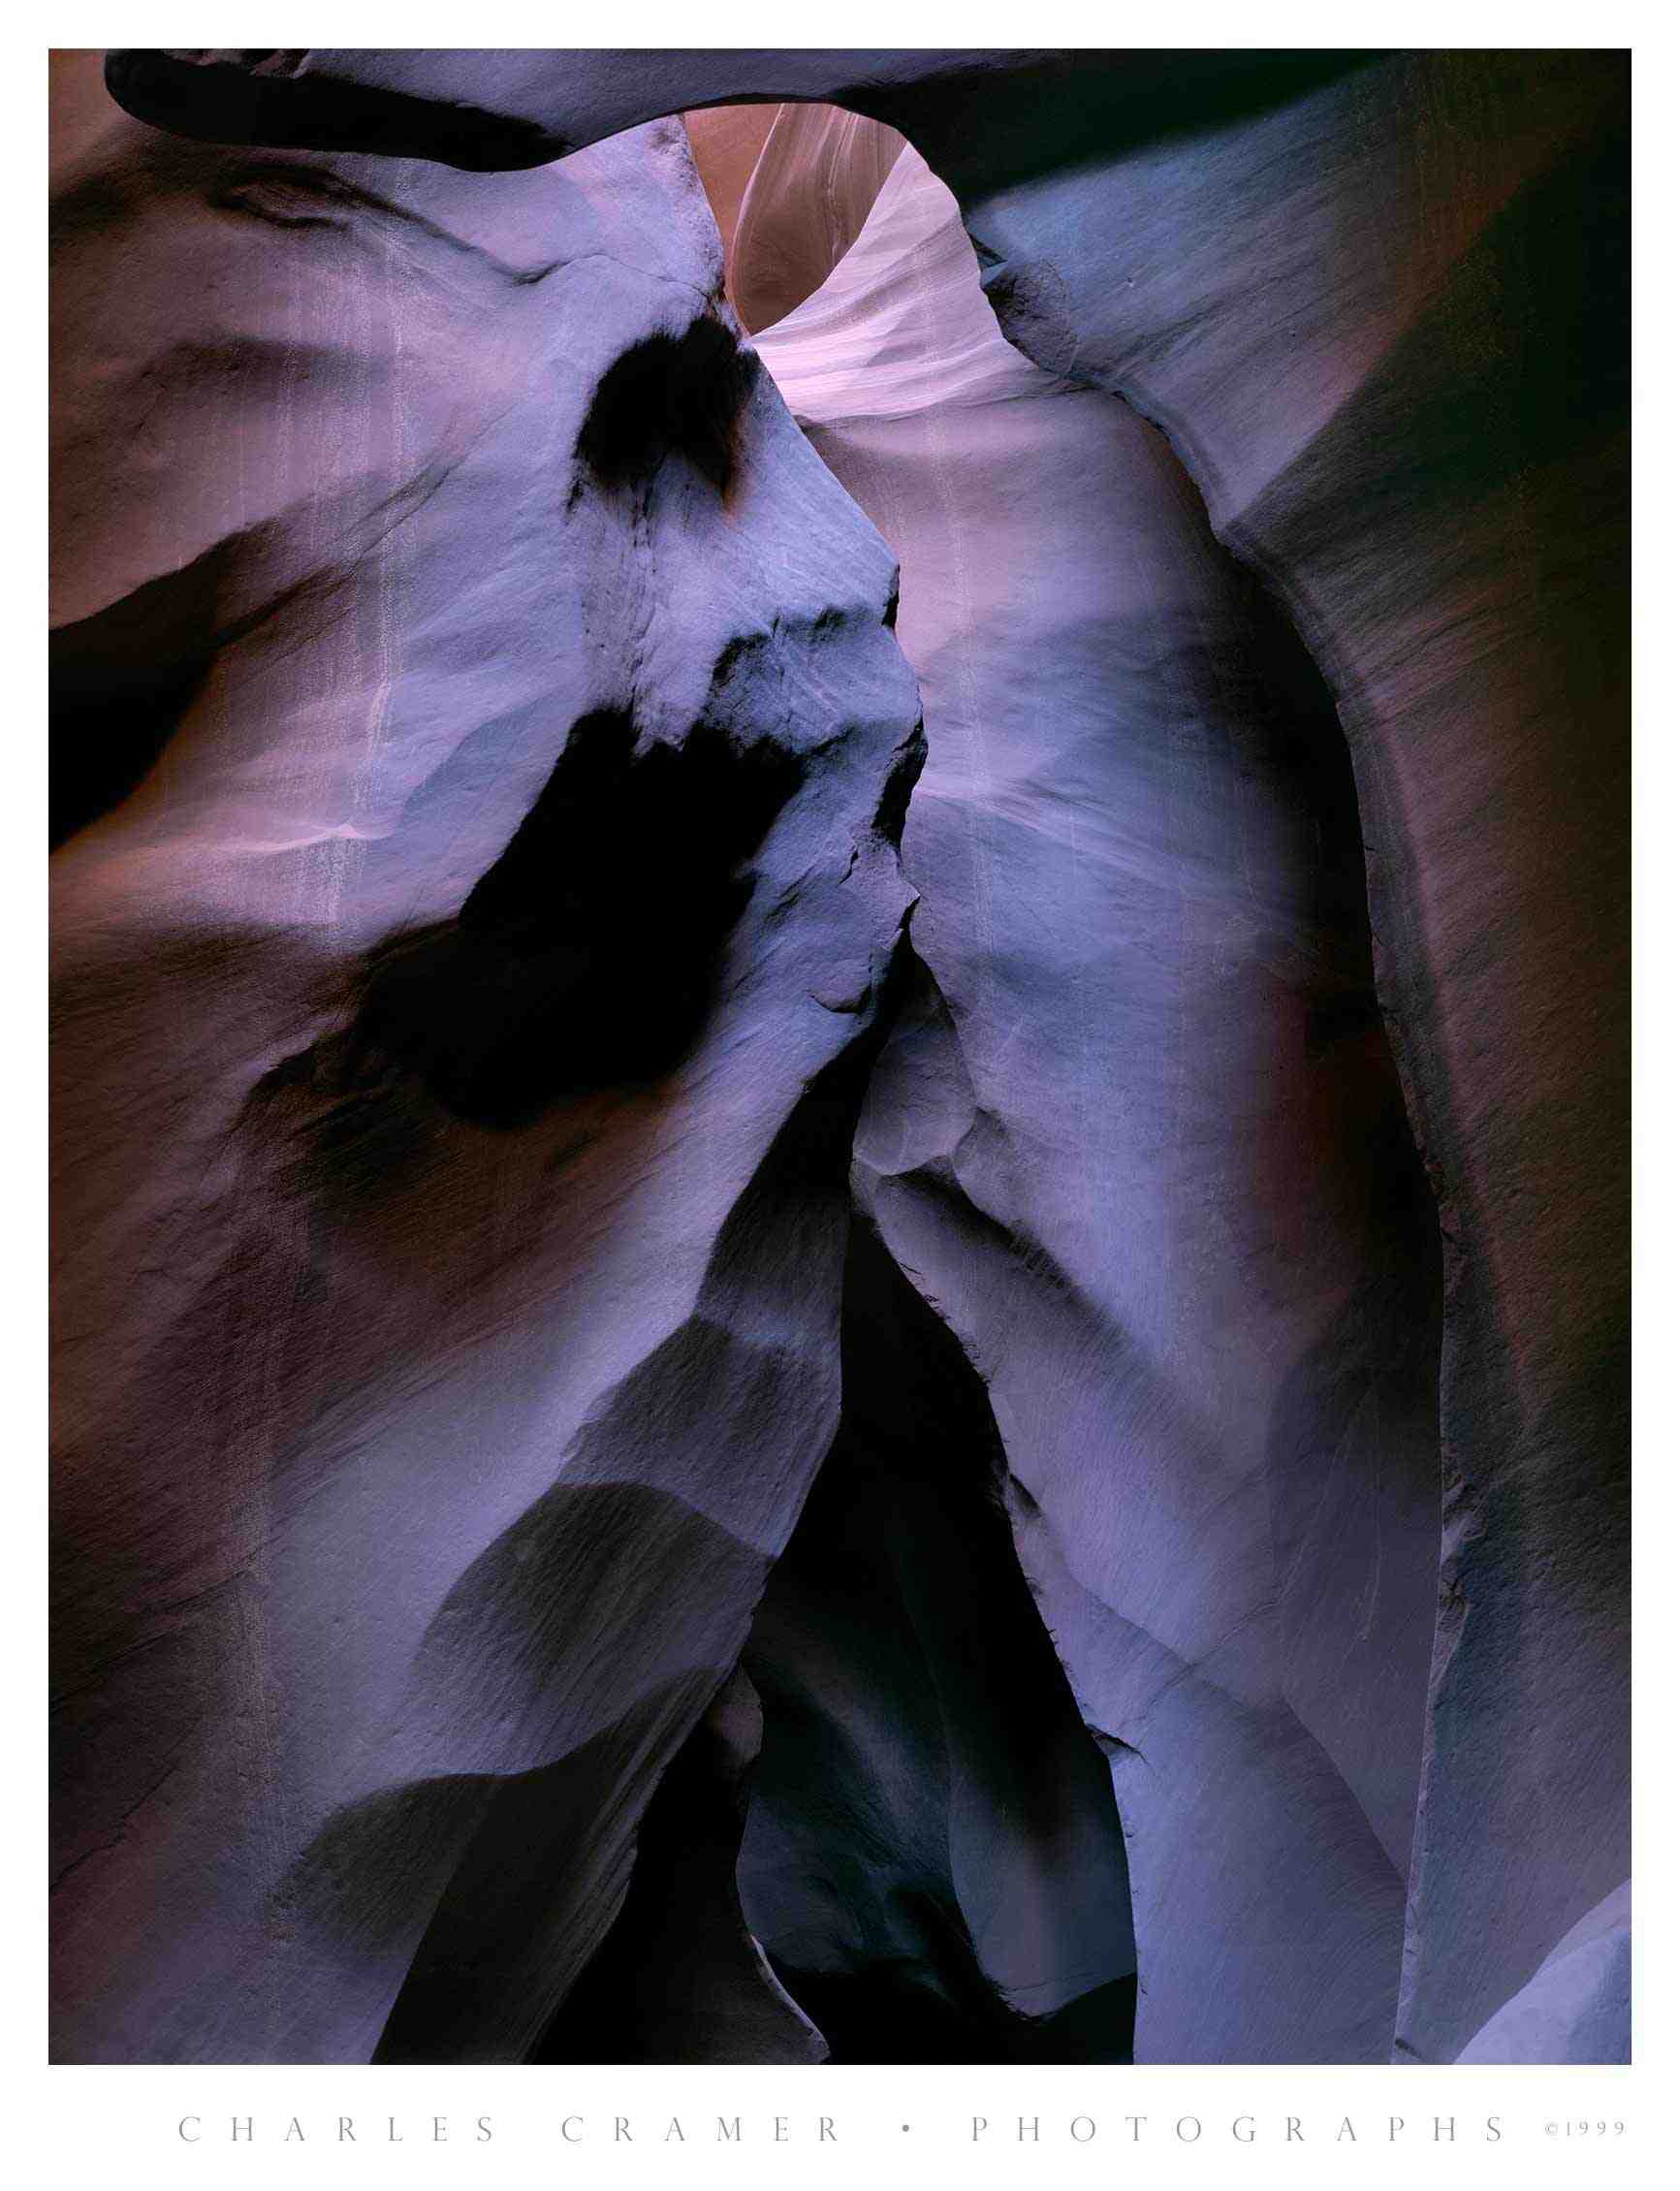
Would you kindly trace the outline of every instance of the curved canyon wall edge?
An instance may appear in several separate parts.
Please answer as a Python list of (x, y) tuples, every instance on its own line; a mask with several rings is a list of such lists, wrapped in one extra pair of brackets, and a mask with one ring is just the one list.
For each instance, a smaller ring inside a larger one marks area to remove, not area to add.
[(131, 49), (52, 56), (52, 2057), (70, 2062), (1611, 2062), (1629, 2059), (1629, 61), (1624, 52)]

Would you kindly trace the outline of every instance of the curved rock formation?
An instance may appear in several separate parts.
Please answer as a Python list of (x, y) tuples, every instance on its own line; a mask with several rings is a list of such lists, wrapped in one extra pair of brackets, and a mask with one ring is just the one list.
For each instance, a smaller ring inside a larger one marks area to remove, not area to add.
[(1457, 2058), (1463, 2063), (1531, 2062), (1591, 2064), (1627, 2058), (1631, 2010), (1631, 1888), (1625, 1883), (1583, 1918), (1546, 1957), (1532, 1980), (1492, 2016)]
[[(629, 2059), (815, 2050), (1013, 2058), (1124, 2056), (1157, 2059), (1615, 2059), (1627, 2049), (1627, 64), (1625, 54), (310, 51), (113, 55), (117, 116), (81, 62), (67, 70), (58, 138), (56, 854), (59, 2050), (76, 2058), (577, 2058), (582, 2004)], [(750, 1733), (702, 1726), (744, 1656), (765, 1709), (733, 1900), (727, 1878)], [(719, 240), (676, 113), (689, 112), (756, 355), (736, 342)], [(656, 2016), (634, 1980), (651, 1953), (686, 1973)], [(1006, 1639), (1018, 1678), (977, 1693), (972, 1667)], [(679, 1874), (696, 1919), (674, 1942), (656, 1913)], [(694, 1787), (695, 1850), (660, 1821)]]
[[(857, 1144), (857, 1189), (895, 1255), (950, 1322), (984, 1378), (1008, 1459), (1018, 1540), (1085, 1713), (1109, 1755), (1131, 1859), (1140, 1966), (1139, 2059), (1174, 2061), (1384, 2059), (1393, 2026), (1439, 1536), (1437, 1232), (1373, 994), (1357, 815), (1342, 735), (1312, 666), (1253, 584), (1210, 539), (1194, 493), (1158, 433), (1110, 399), (1031, 366), (998, 333), (951, 194), (906, 149), (852, 251), (821, 292), (757, 344), (812, 440), (902, 558), (899, 632), (922, 688), (931, 754), (904, 829), (918, 986), (876, 1068)], [(1237, 1982), (1256, 1940), (1267, 1942), (1265, 1985)]]
[[(1397, 2045), (1404, 2055), (1448, 2060), (1628, 1869), (1628, 90), (1626, 54), (1414, 55), (1376, 65), (1220, 136), (1216, 158), (1184, 142), (1140, 148), (1106, 171), (1021, 185), (969, 211), (1005, 333), (1164, 424), (1205, 496), (1216, 532), (1272, 582), (1324, 671), (1347, 735), (1359, 795), (1379, 992), (1441, 1217), (1446, 1278), (1441, 1409), (1444, 1501), (1439, 1608)], [(1124, 194), (1125, 222), (1091, 219), (1101, 189)]]
[(614, 1921), (648, 1799), (741, 1654), (755, 1603), (836, 1431), (848, 1143), (906, 907), (895, 841), (921, 749), (914, 685), (888, 630), (893, 563), (718, 315), (719, 247), (679, 123), (525, 176), (460, 178), (436, 166), (226, 154), (164, 139), (108, 103), (94, 66), (61, 130), (57, 194), (59, 655), (73, 695), (53, 759), (81, 822), (54, 857), (56, 2053), (78, 2060), (518, 2059), (540, 2036)]
[(903, 149), (903, 138), (886, 125), (829, 107), (791, 104), (778, 109), (745, 193), (738, 229), (729, 251), (733, 302), (745, 327), (753, 333), (779, 321), (818, 289), (855, 241), (882, 186)]
[[(726, 292), (743, 201), (766, 140), (781, 110), (776, 105), (702, 110), (684, 116), (696, 166), (718, 227), (726, 270)], [(739, 305), (731, 294), (730, 300), (739, 313)]]

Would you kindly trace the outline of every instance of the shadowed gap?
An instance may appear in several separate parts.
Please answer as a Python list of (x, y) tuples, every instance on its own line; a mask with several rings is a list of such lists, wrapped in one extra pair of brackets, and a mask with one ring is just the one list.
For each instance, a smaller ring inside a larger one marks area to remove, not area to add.
[(670, 454), (684, 458), (721, 493), (727, 493), (735, 473), (738, 424), (760, 370), (758, 360), (721, 322), (705, 317), (694, 320), (681, 336), (658, 333), (628, 348), (602, 376), (579, 434), (577, 454), (601, 484), (612, 490), (649, 479)]
[(1106, 1767), (1083, 1723), (1020, 1566), (1002, 1501), (1004, 1460), (984, 1385), (955, 1340), (895, 1265), (872, 1226), (854, 1216), (842, 1309), (842, 1416), (839, 1435), (757, 1614), (745, 1663), (764, 1704), (764, 1729), (739, 1873), (744, 1909), (780, 1982), (819, 2026), (837, 2062), (1129, 2061), (1136, 1985), (1125, 1850)]
[(311, 1129), (323, 1153), (379, 1145), (397, 1076), (412, 1074), (455, 1116), (491, 1127), (518, 1127), (567, 1096), (652, 1078), (676, 1065), (696, 1036), (714, 999), (721, 946), (751, 894), (752, 874), (741, 871), (798, 783), (799, 760), (770, 740), (741, 748), (722, 732), (696, 724), (682, 747), (655, 744), (639, 752), (628, 716), (599, 712), (575, 724), (551, 779), (511, 841), (452, 918), (388, 937), (362, 964), (345, 1031), (274, 1069), (261, 1087), (268, 1096), (298, 1089), (326, 1101)]

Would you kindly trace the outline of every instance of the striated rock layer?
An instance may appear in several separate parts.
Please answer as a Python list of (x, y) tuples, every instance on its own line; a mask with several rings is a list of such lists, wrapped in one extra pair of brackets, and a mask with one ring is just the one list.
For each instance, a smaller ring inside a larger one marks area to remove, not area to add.
[[(626, 2057), (1125, 2058), (1164, 2059), (1618, 2059), (1627, 2041), (1626, 56), (854, 51), (206, 52), (112, 56), (118, 118), (80, 61), (66, 69), (58, 188), (61, 629), (55, 641), (58, 1229), (60, 2047), (80, 2058), (575, 2058), (590, 2028)], [(728, 290), (835, 486), (730, 327), (722, 254), (676, 112), (684, 112), (729, 244)]]

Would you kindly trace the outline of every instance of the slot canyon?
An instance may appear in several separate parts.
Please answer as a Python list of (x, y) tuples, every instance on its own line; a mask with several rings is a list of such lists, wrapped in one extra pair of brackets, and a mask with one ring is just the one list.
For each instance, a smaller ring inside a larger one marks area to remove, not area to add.
[(52, 2058), (104, 2063), (1604, 2063), (1629, 2059), (1629, 69), (1625, 52), (594, 50), (65, 51), (52, 69)]

